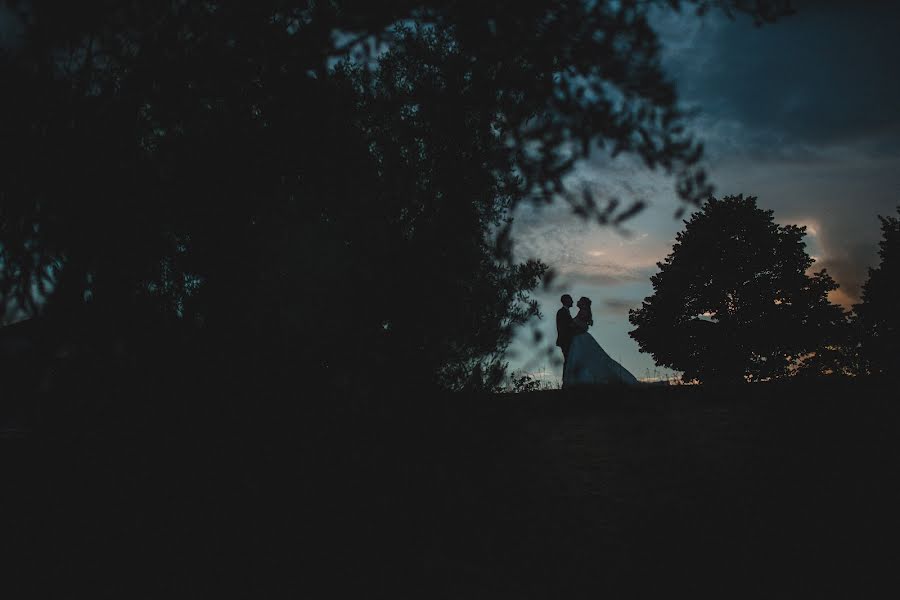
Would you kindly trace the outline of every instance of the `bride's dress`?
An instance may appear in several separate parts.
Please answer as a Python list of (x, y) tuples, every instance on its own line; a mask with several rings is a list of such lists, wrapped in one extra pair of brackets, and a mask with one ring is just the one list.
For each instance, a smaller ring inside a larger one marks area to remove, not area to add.
[(588, 332), (582, 332), (575, 335), (571, 341), (568, 358), (563, 376), (563, 385), (567, 387), (571, 386), (613, 383), (637, 384), (638, 380), (633, 375), (607, 354), (593, 337)]

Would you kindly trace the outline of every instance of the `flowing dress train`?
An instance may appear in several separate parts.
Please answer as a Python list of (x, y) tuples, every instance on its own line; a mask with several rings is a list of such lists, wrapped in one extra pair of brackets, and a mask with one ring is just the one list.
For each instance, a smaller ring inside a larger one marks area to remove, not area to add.
[(638, 380), (628, 371), (606, 353), (595, 339), (588, 332), (583, 332), (574, 336), (571, 343), (562, 382), (565, 387), (614, 383), (637, 384)]

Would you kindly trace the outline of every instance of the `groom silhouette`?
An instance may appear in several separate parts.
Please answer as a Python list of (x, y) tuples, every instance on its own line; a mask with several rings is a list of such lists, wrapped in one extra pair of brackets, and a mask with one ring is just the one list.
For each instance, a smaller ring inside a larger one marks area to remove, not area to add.
[(570, 313), (570, 309), (573, 304), (572, 296), (565, 294), (559, 298), (563, 306), (557, 311), (556, 318), (556, 325), (558, 335), (556, 345), (560, 347), (564, 356), (563, 373), (565, 373), (565, 368), (568, 358), (570, 345), (574, 334), (573, 327), (573, 319)]

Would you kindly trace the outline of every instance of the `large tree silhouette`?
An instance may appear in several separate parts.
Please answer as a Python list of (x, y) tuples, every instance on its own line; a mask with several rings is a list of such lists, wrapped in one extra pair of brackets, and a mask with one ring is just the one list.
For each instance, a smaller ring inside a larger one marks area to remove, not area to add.
[(833, 342), (843, 321), (842, 309), (828, 301), (827, 293), (839, 287), (824, 270), (811, 275), (806, 273), (813, 263), (804, 247), (805, 228), (792, 225), (780, 226), (773, 221), (773, 211), (757, 208), (756, 198), (739, 195), (710, 199), (686, 221), (684, 230), (678, 233), (671, 253), (658, 265), (660, 272), (651, 277), (654, 291), (638, 309), (630, 310), (629, 319), (636, 328), (629, 334), (638, 342), (641, 351), (650, 353), (658, 364), (682, 371), (684, 380), (717, 381), (756, 380), (788, 376), (799, 360)]
[[(577, 161), (599, 150), (631, 153), (676, 177), (681, 198), (692, 202), (709, 190), (698, 164), (701, 149), (685, 132), (673, 87), (660, 70), (658, 41), (647, 20), (649, 4), (625, 2), (377, 2), (169, 2), (105, 1), (71, 5), (33, 0), (5, 2), (22, 13), (24, 35), (17, 46), (3, 49), (0, 64), (5, 90), (0, 101), (3, 148), (0, 158), (0, 285), (7, 317), (29, 313), (81, 325), (83, 335), (201, 341), (206, 353), (253, 368), (287, 362), (290, 372), (329, 381), (363, 381), (386, 371), (449, 385), (494, 363), (512, 325), (535, 313), (526, 296), (543, 271), (540, 264), (513, 265), (508, 240), (508, 210), (523, 201), (567, 201), (583, 214), (607, 222), (621, 220), (641, 207), (570, 191), (562, 183)], [(767, 22), (785, 11), (782, 2), (685, 2), (701, 9), (721, 4)]]
[(880, 262), (877, 268), (869, 268), (869, 276), (862, 289), (862, 302), (853, 307), (857, 316), (862, 329), (862, 352), (871, 371), (883, 374), (894, 373), (900, 370), (900, 318), (897, 311), (900, 306), (900, 219), (894, 216), (880, 217), (882, 237), (879, 243), (879, 252)]

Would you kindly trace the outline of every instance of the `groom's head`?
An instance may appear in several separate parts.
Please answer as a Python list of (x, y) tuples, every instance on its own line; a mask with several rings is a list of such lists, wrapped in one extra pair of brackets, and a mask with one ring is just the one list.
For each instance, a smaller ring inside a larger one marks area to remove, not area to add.
[(571, 308), (573, 304), (573, 300), (571, 296), (567, 294), (563, 294), (560, 299), (562, 304), (565, 308)]

